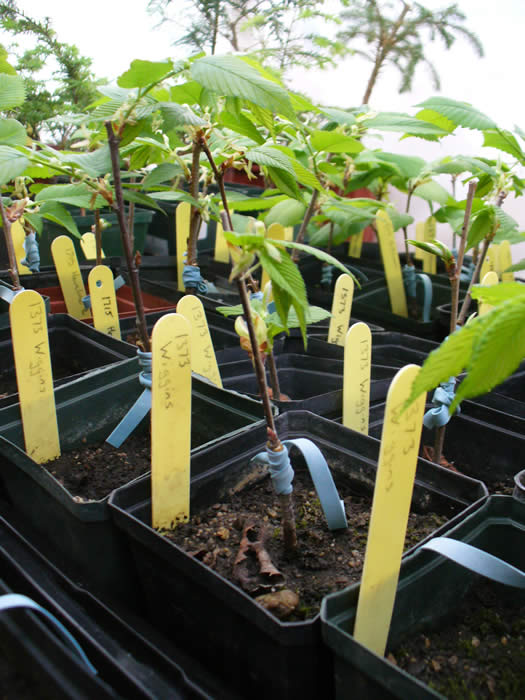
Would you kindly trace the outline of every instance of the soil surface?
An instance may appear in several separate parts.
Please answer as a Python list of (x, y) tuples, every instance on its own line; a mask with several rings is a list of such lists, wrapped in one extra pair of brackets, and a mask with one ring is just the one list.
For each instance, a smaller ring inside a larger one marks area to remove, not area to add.
[[(258, 601), (279, 617), (288, 621), (309, 619), (319, 612), (322, 597), (360, 580), (365, 550), (371, 506), (371, 497), (355, 494), (347, 481), (341, 483), (335, 478), (340, 496), (344, 501), (349, 526), (346, 530), (329, 532), (310, 475), (296, 469), (294, 481), (294, 499), (298, 542), (297, 555), (289, 557), (282, 549), (281, 527), (278, 503), (269, 478), (233, 496), (231, 502), (218, 504), (192, 517), (190, 521), (165, 534), (185, 550), (197, 557), (224, 577), (238, 584), (238, 575), (247, 581), (246, 592), (256, 598), (269, 593), (273, 595)], [(250, 551), (242, 565), (234, 566), (245, 527), (252, 522), (256, 525), (245, 534), (247, 540), (263, 539), (265, 549), (278, 572), (260, 576), (256, 555)], [(445, 522), (447, 517), (433, 513), (419, 514), (411, 513), (405, 545), (406, 549), (419, 542)]]
[(525, 697), (525, 594), (507, 587), (491, 585), (485, 581), (480, 581), (463, 601), (457, 614), (448, 624), (441, 623), (438, 631), (418, 635), (388, 655), (388, 659), (444, 695), (448, 700), (488, 698), (502, 700), (518, 700)]

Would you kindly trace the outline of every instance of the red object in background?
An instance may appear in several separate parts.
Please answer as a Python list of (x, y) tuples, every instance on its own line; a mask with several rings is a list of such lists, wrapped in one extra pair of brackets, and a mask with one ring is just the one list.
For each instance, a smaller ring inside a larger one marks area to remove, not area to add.
[(246, 185), (254, 187), (259, 187), (263, 189), (265, 188), (264, 176), (262, 174), (260, 168), (257, 164), (252, 164), (251, 172), (257, 177), (250, 179), (244, 170), (238, 170), (234, 168), (226, 168), (224, 175), (224, 180), (225, 184), (233, 184)]
[[(127, 284), (118, 289), (116, 293), (118, 310), (120, 318), (125, 318), (134, 317), (136, 313), (133, 301), (132, 289)], [(51, 287), (37, 290), (42, 295), (46, 295), (50, 297), (51, 313), (67, 313), (65, 301), (60, 287)], [(142, 292), (145, 313), (156, 311), (163, 311), (174, 310), (176, 305), (164, 299), (156, 297), (148, 293)], [(82, 320), (92, 325), (92, 318), (82, 319)]]
[[(374, 195), (371, 191), (366, 188), (362, 188), (353, 191), (345, 195), (345, 197), (350, 198), (366, 198), (375, 199)], [(371, 226), (367, 226), (363, 232), (363, 242), (378, 242), (374, 231)]]

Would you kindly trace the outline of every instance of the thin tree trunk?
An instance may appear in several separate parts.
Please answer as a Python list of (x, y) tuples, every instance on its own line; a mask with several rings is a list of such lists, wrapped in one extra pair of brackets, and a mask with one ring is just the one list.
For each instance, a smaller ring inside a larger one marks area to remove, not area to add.
[[(308, 207), (300, 227), (296, 240), (297, 243), (303, 243), (307, 227), (314, 213), (319, 194), (319, 192), (316, 188), (313, 193)], [(294, 249), (291, 256), (293, 261), (297, 263), (299, 259), (299, 249)]]
[(102, 235), (100, 215), (100, 211), (97, 209), (94, 214), (95, 218), (95, 235), (96, 257), (96, 265), (102, 265)]
[(9, 271), (14, 289), (21, 289), (20, 279), (19, 278), (16, 257), (11, 232), (11, 223), (6, 213), (2, 198), (0, 193), (0, 211), (4, 233), (5, 240), (9, 263)]

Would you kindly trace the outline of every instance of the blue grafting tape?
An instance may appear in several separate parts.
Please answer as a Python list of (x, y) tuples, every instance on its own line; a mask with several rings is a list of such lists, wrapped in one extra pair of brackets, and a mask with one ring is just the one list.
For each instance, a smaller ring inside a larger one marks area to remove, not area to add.
[(486, 552), (464, 542), (445, 537), (437, 537), (422, 545), (421, 549), (431, 550), (440, 554), (463, 567), (497, 582), (519, 588), (525, 588), (525, 572)]
[(105, 441), (116, 448), (120, 447), (122, 444), (136, 428), (151, 409), (151, 368), (152, 356), (151, 352), (145, 352), (137, 350), (139, 365), (143, 368), (139, 375), (139, 382), (145, 389), (124, 417), (114, 429)]
[(20, 261), (22, 265), (26, 266), (33, 272), (40, 272), (40, 261), (39, 246), (34, 232), (25, 236), (23, 247), (26, 254), (26, 257)]
[(77, 641), (58, 619), (51, 613), (31, 599), (23, 595), (17, 594), (5, 594), (0, 597), (0, 611), (4, 611), (17, 608), (27, 608), (39, 612), (51, 622), (55, 629), (66, 641), (85, 664), (88, 669), (92, 674), (97, 675), (97, 670), (91, 663), (83, 650)]
[(283, 443), (283, 449), (279, 451), (274, 451), (267, 447), (266, 450), (266, 458), (269, 465), (270, 474), (275, 491), (279, 495), (287, 495), (293, 492), (292, 481), (293, 483), (294, 472), (289, 459), (288, 450)]
[[(424, 426), (429, 429), (441, 427), (447, 424), (451, 417), (449, 413), (449, 407), (453, 401), (455, 396), (455, 390), (456, 378), (452, 377), (446, 382), (442, 382), (435, 391), (431, 402), (437, 407), (428, 410), (425, 414), (423, 420)], [(460, 414), (460, 408), (458, 407), (455, 412)]]
[(432, 283), (427, 274), (421, 273), (417, 273), (416, 278), (416, 295), (418, 287), (421, 289), (423, 298), (422, 307), (422, 319), (425, 323), (431, 320), (431, 308), (433, 293)]
[(263, 301), (263, 296), (264, 296), (262, 291), (258, 291), (256, 292), (252, 292), (250, 295), (250, 299), (259, 300)]
[[(299, 438), (284, 441), (282, 445), (295, 445), (303, 455), (311, 476), (330, 530), (342, 529), (347, 527), (347, 522), (344, 503), (339, 497), (332, 475), (324, 457), (319, 449), (311, 440), (304, 438)], [(257, 454), (253, 459), (269, 465), (269, 456), (270, 450)], [(272, 454), (282, 455), (282, 452)]]
[[(114, 280), (114, 287), (115, 291), (116, 291), (126, 284), (124, 278), (119, 274)], [(83, 304), (86, 309), (91, 309), (91, 302), (90, 295), (85, 295), (82, 299)]]
[(321, 285), (326, 286), (331, 285), (333, 277), (334, 269), (331, 265), (325, 263), (322, 267), (321, 274), (321, 282), (320, 280)]
[(414, 266), (408, 265), (404, 265), (402, 271), (403, 280), (406, 293), (407, 296), (412, 298), (416, 297), (417, 289), (417, 284), (416, 271)]
[(191, 287), (196, 288), (199, 293), (204, 294), (206, 293), (208, 288), (206, 283), (201, 276), (200, 269), (198, 266), (185, 264), (183, 270), (183, 283), (185, 288)]

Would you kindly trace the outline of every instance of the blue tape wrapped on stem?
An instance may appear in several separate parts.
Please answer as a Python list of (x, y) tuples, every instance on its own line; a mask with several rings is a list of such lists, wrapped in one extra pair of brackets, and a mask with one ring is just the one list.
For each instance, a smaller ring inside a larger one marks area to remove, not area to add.
[(200, 294), (205, 294), (208, 290), (208, 286), (203, 278), (202, 278), (199, 267), (195, 265), (189, 265), (185, 264), (183, 270), (183, 283), (185, 288), (196, 288)]
[(26, 266), (33, 272), (40, 272), (40, 261), (39, 246), (36, 238), (36, 234), (33, 232), (26, 235), (23, 243), (23, 247), (26, 255), (26, 257), (20, 261), (22, 265)]
[[(423, 422), (426, 428), (432, 429), (442, 427), (448, 423), (451, 417), (449, 411), (449, 407), (452, 403), (455, 397), (455, 392), (456, 378), (452, 377), (446, 382), (442, 382), (439, 387), (435, 390), (432, 401), (435, 407), (427, 411), (424, 416)], [(460, 408), (458, 407), (455, 412), (460, 413)]]
[(402, 273), (404, 284), (405, 289), (407, 296), (412, 298), (416, 297), (417, 289), (417, 282), (416, 271), (415, 267), (407, 264), (403, 266)]

